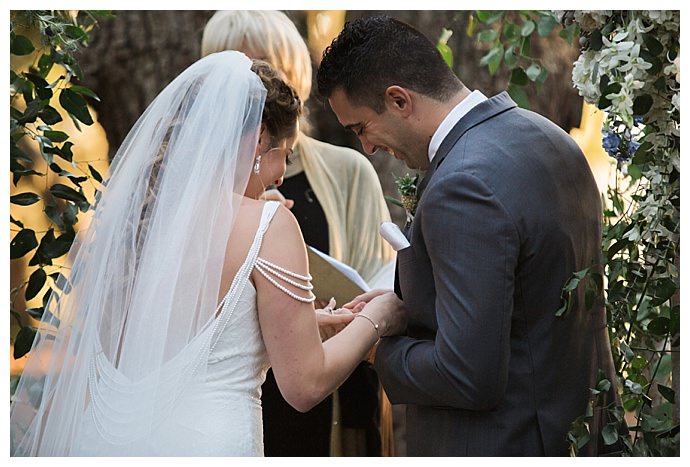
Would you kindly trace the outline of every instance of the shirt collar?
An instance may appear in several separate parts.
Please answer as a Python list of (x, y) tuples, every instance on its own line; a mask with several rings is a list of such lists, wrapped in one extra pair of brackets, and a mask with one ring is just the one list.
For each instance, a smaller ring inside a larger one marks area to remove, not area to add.
[(433, 135), (430, 142), (428, 150), (429, 161), (432, 161), (436, 154), (442, 142), (459, 120), (462, 119), (473, 107), (488, 99), (480, 91), (474, 90), (451, 110), (441, 123)]

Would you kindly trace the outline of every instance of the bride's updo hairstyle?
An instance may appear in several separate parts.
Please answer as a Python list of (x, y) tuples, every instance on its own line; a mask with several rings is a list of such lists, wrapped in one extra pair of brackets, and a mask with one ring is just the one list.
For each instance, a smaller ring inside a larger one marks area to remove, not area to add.
[(302, 103), (295, 90), (280, 78), (279, 74), (267, 62), (253, 59), (251, 69), (261, 80), (267, 91), (262, 117), (262, 121), (266, 126), (273, 143), (295, 135), (297, 131), (297, 123), (302, 110)]

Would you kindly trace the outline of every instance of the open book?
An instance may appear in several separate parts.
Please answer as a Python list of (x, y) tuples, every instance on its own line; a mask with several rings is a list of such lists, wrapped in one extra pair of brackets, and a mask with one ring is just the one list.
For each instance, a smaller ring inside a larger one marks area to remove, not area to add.
[(310, 246), (307, 248), (308, 254), (310, 274), (312, 275), (313, 292), (317, 299), (327, 303), (331, 297), (335, 298), (338, 307), (348, 302), (358, 295), (370, 290), (369, 286), (356, 270), (344, 263)]

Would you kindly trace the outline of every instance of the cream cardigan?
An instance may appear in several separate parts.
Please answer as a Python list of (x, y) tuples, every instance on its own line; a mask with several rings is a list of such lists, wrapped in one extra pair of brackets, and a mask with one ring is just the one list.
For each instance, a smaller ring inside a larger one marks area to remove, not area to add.
[(391, 263), (395, 258), (395, 252), (386, 241), (378, 234), (381, 222), (390, 221), (390, 216), (378, 177), (372, 165), (364, 155), (352, 149), (333, 145), (316, 140), (301, 133), (292, 158), (293, 164), (287, 167), (286, 178), (298, 174), (303, 170), (323, 209), (329, 227), (329, 255), (355, 268), (368, 283), (375, 282), (379, 275), (390, 269)]

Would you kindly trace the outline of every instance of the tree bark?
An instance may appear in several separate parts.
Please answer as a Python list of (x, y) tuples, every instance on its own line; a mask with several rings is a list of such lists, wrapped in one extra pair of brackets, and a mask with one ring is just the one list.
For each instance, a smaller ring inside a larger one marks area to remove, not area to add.
[(115, 18), (101, 20), (98, 25), (91, 33), (92, 43), (78, 53), (77, 59), (84, 73), (84, 84), (95, 92), (101, 100), (91, 102), (106, 132), (112, 157), (133, 125), (153, 99), (166, 85), (187, 67), (199, 58), (201, 38), (205, 24), (214, 11), (114, 11)]

